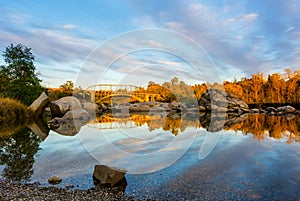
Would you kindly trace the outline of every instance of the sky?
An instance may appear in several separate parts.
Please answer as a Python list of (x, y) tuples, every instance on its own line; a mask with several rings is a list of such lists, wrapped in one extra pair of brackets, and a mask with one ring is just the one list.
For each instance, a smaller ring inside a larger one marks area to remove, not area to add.
[[(17, 0), (0, 0), (0, 51), (4, 51), (7, 45), (20, 43), (31, 48), (35, 58), (35, 65), (44, 86), (49, 87), (57, 87), (67, 80), (71, 80), (78, 86), (87, 87), (93, 84), (104, 83), (116, 83), (145, 85), (151, 80), (158, 83), (170, 80), (174, 76), (178, 77), (190, 84), (210, 80), (232, 80), (236, 78), (248, 77), (257, 72), (268, 74), (278, 72), (283, 74), (285, 67), (296, 71), (300, 63), (300, 0), (253, 0), (249, 1), (227, 0), (212, 1), (190, 0), (167, 0), (163, 1), (155, 0), (112, 0), (108, 1), (94, 0), (66, 0), (62, 1), (54, 0), (50, 1), (30, 0), (25, 1)], [(2, 58), (0, 64), (5, 64)]]

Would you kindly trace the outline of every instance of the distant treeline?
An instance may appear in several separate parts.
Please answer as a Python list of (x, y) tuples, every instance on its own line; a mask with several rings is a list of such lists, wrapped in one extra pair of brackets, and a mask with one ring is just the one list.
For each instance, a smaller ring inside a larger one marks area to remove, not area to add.
[(183, 99), (187, 100), (195, 94), (198, 100), (200, 99), (202, 94), (206, 92), (207, 89), (212, 87), (221, 89), (224, 88), (227, 93), (230, 93), (241, 99), (248, 104), (257, 106), (264, 105), (276, 105), (280, 106), (283, 104), (287, 104), (298, 105), (300, 101), (300, 71), (296, 71), (292, 73), (289, 69), (286, 69), (286, 74), (282, 75), (278, 73), (275, 73), (264, 78), (263, 74), (259, 73), (253, 74), (251, 78), (243, 78), (240, 80), (236, 80), (236, 79), (232, 82), (224, 81), (223, 85), (217, 84), (198, 84), (190, 86), (179, 80), (175, 76), (170, 82), (166, 82), (161, 85), (155, 83), (150, 81), (146, 90), (147, 92), (154, 93), (159, 93), (162, 95), (163, 101), (170, 101), (174, 99)]
[(286, 75), (282, 75), (277, 73), (270, 75), (268, 75), (267, 79), (263, 79), (263, 74), (259, 73), (252, 75), (252, 77), (248, 79), (243, 77), (240, 81), (228, 82), (224, 82), (224, 87), (227, 93), (231, 93), (240, 98), (249, 104), (267, 104), (274, 103), (272, 104), (281, 103), (298, 104), (300, 101), (300, 72), (296, 70), (293, 74), (289, 69), (286, 69)]

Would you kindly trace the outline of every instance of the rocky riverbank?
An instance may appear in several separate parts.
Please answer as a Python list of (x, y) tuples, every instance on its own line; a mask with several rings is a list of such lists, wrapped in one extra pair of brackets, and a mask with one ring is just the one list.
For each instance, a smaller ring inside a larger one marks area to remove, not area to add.
[(17, 200), (19, 201), (24, 200), (34, 200), (38, 201), (42, 200), (45, 201), (50, 200), (48, 201), (59, 200), (92, 200), (98, 201), (109, 200), (113, 200), (117, 201), (122, 200), (128, 201), (129, 200), (135, 200), (134, 198), (125, 196), (123, 192), (118, 190), (117, 188), (96, 188), (85, 190), (81, 190), (77, 189), (75, 190), (71, 190), (66, 188), (46, 187), (42, 187), (38, 184), (34, 183), (35, 184), (20, 184), (8, 182), (0, 181), (0, 200), (6, 201)]

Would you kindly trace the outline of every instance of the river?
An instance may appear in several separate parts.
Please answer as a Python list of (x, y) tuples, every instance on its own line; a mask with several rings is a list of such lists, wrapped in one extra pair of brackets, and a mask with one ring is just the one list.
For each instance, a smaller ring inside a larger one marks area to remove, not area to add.
[(45, 136), (37, 135), (25, 126), (0, 123), (2, 134), (0, 140), (0, 171), (2, 180), (6, 179), (18, 182), (38, 182), (42, 185), (48, 186), (48, 178), (55, 175), (62, 178), (62, 182), (56, 186), (64, 187), (72, 184), (75, 188), (84, 189), (95, 188), (93, 173), (97, 165), (104, 165), (118, 171), (126, 173), (122, 185), (126, 195), (139, 198), (167, 199), (169, 197), (187, 200), (227, 200), (298, 200), (300, 195), (300, 117), (292, 115), (288, 116), (270, 116), (259, 114), (251, 114), (225, 121), (222, 129), (212, 130), (208, 117), (195, 114), (140, 114), (136, 113), (125, 116), (108, 114), (98, 117), (75, 129), (71, 126), (52, 130)]

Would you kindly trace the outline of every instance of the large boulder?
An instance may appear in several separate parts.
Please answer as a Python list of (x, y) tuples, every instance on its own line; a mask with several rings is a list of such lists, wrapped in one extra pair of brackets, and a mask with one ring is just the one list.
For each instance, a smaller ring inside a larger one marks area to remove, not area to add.
[(96, 114), (102, 112), (97, 108), (100, 107), (96, 104), (91, 102), (82, 102), (81, 104), (82, 108), (86, 110), (89, 114)]
[(207, 92), (202, 95), (199, 101), (199, 106), (207, 111), (213, 111), (217, 113), (221, 113), (230, 111), (235, 112), (247, 112), (248, 110), (248, 106), (245, 102), (238, 98), (234, 96), (233, 95), (217, 89), (208, 89)]
[(177, 110), (175, 111), (179, 110), (178, 111), (182, 109), (182, 107), (181, 103), (176, 101), (171, 101), (173, 102), (169, 103), (169, 105), (168, 105), (171, 110)]
[(33, 111), (35, 116), (42, 116), (45, 109), (49, 104), (50, 102), (48, 97), (45, 92), (42, 92), (40, 96), (27, 108), (32, 111)]
[(65, 113), (71, 110), (81, 109), (81, 104), (79, 100), (75, 97), (71, 96), (67, 96), (55, 101), (52, 101), (50, 104), (50, 106), (52, 118), (57, 117), (63, 117)]
[(142, 103), (137, 103), (129, 106), (129, 111), (132, 112), (149, 112), (150, 110), (150, 106), (146, 104)]
[(296, 112), (296, 109), (293, 107), (288, 105), (286, 106), (285, 106), (277, 108), (277, 109), (279, 112), (288, 113), (292, 113)]
[(110, 187), (120, 187), (125, 190), (127, 184), (125, 176), (125, 171), (117, 170), (104, 165), (95, 165), (94, 171), (93, 174), (93, 179), (95, 186)]

